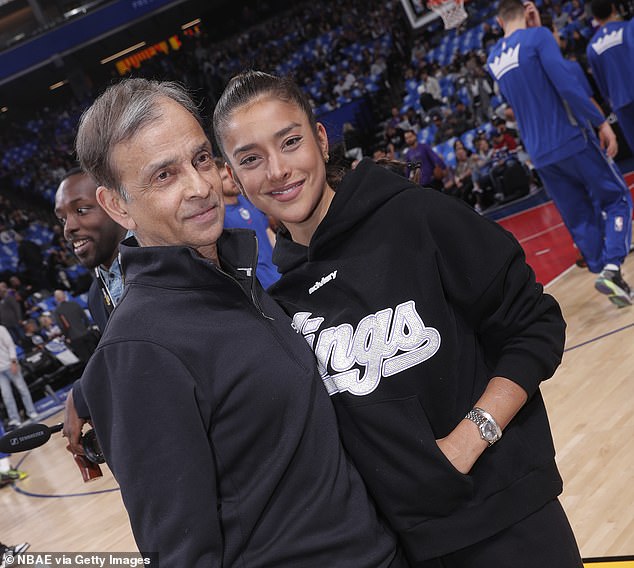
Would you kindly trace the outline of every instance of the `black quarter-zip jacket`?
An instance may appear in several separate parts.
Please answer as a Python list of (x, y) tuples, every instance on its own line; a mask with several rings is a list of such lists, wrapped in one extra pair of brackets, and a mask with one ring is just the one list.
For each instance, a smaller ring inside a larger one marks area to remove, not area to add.
[[(552, 376), (562, 357), (565, 325), (557, 302), (538, 285), (514, 236), (457, 200), (413, 184), (366, 159), (343, 179), (329, 209), (307, 248), (291, 241), (289, 234), (279, 233), (273, 259), (283, 276), (269, 291), (293, 319), (293, 324), (315, 351), (323, 380), (336, 408), (343, 441), (378, 505), (403, 542), (412, 563), (443, 555), (493, 535), (537, 510), (560, 493), (563, 485), (555, 464), (553, 442), (538, 384)], [(448, 435), (472, 407), (494, 375), (505, 377), (521, 385), (531, 397), (495, 445), (487, 449), (467, 476), (459, 473), (440, 451), (435, 441)]]
[(222, 270), (187, 247), (139, 247), (129, 240), (120, 246), (126, 292), (109, 320), (98, 347), (80, 382), (101, 447), (119, 485), (139, 550), (159, 553), (160, 566), (196, 568), (225, 567), (404, 567), (395, 554), (395, 536), (381, 524), (359, 476), (345, 456), (338, 435), (335, 413), (316, 371), (313, 353), (294, 331), (281, 308), (266, 295), (255, 278), (256, 242), (252, 231), (236, 230), (224, 232), (218, 244)]

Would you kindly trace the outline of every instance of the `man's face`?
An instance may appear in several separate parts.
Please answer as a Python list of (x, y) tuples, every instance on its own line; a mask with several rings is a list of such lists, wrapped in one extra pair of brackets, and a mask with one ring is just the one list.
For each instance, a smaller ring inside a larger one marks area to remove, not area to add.
[(408, 146), (414, 146), (417, 142), (415, 133), (409, 131), (404, 134), (404, 138), (405, 142)]
[(55, 199), (55, 214), (64, 227), (64, 237), (70, 242), (74, 252), (81, 264), (90, 269), (102, 265), (109, 267), (117, 253), (119, 244), (126, 231), (108, 216), (98, 203), (96, 197), (96, 186), (90, 176), (84, 173), (78, 173), (65, 179), (58, 188)]
[(224, 216), (224, 206), (222, 196), (222, 182), (212, 156), (211, 144), (197, 120), (179, 104), (168, 98), (162, 98), (159, 103), (161, 114), (159, 119), (143, 128), (132, 138), (114, 146), (111, 158), (119, 174), (121, 184), (130, 196), (126, 202), (117, 193), (112, 193), (121, 213), (117, 220), (134, 232), (137, 239), (142, 246), (159, 246), (182, 245), (191, 247), (207, 258), (215, 258), (216, 242), (222, 232)]

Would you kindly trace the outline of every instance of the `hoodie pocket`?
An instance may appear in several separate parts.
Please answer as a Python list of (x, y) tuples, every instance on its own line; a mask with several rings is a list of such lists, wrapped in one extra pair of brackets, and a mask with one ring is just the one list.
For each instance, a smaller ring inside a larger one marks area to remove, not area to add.
[(338, 411), (342, 436), (348, 451), (383, 514), (387, 516), (393, 528), (399, 531), (407, 529), (429, 518), (446, 516), (469, 500), (473, 494), (473, 482), (470, 476), (461, 474), (444, 455), (439, 448), (426, 415), (417, 397), (412, 396), (355, 406), (339, 406)]

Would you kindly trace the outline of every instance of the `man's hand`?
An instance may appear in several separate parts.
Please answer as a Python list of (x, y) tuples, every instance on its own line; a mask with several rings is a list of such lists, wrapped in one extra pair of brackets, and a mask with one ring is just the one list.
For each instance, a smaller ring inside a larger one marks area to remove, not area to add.
[(533, 2), (527, 1), (529, 2), (524, 2), (525, 15), (525, 19), (527, 27), (541, 27), (541, 18), (539, 12), (537, 8)]
[(611, 158), (614, 158), (618, 152), (618, 144), (616, 135), (608, 122), (606, 121), (600, 125), (598, 132), (601, 148), (605, 150), (607, 155)]
[(64, 418), (63, 437), (69, 438), (69, 446), (67, 446), (67, 450), (74, 454), (84, 455), (83, 447), (80, 441), (82, 434), (83, 425), (87, 423), (87, 420), (80, 418), (78, 415), (74, 404), (71, 390), (68, 394), (65, 405)]
[(16, 362), (11, 362), (10, 367), (10, 373), (13, 375), (17, 375), (18, 371), (18, 363)]

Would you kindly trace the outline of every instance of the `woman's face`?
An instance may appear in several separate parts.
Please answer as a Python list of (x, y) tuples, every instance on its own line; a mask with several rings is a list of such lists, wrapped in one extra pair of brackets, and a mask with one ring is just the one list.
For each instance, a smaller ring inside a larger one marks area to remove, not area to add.
[(296, 242), (307, 245), (314, 232), (326, 213), (334, 194), (326, 179), (325, 159), (328, 149), (327, 135), (323, 126), (319, 124), (314, 132), (305, 113), (296, 104), (271, 97), (263, 97), (234, 110), (221, 134), (221, 143), (228, 160), (230, 174), (249, 199), (257, 208), (283, 222)]

